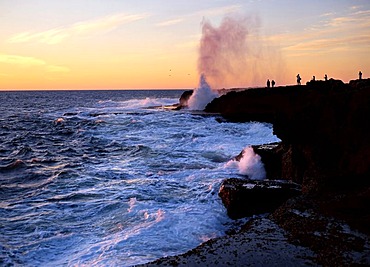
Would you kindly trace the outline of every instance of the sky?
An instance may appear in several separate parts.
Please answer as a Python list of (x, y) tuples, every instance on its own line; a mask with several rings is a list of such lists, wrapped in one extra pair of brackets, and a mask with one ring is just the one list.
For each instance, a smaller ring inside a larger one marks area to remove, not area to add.
[(326, 73), (329, 78), (336, 78), (347, 82), (358, 77), (358, 72), (362, 70), (363, 78), (370, 77), (370, 0), (303, 0), (299, 1), (287, 0), (175, 0), (62, 0), (0, 0), (0, 90), (53, 89), (179, 89), (196, 88), (199, 82), (198, 63), (200, 40), (202, 36), (202, 26), (206, 20), (217, 28), (225, 16), (241, 16), (247, 18), (249, 54), (248, 66), (240, 70), (240, 76), (244, 77), (242, 84), (232, 84), (232, 80), (225, 86), (238, 87), (265, 86), (267, 79), (274, 79), (277, 85), (295, 84), (298, 72), (305, 83), (315, 75), (317, 79), (322, 79)]

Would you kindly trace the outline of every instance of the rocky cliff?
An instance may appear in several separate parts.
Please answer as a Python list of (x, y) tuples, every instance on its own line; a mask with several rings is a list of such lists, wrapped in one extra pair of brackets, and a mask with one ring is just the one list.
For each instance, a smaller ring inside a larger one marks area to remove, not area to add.
[(351, 81), (348, 85), (339, 80), (332, 80), (326, 81), (309, 82), (306, 86), (290, 86), (284, 87), (252, 89), (239, 92), (231, 92), (214, 100), (206, 106), (206, 111), (221, 113), (226, 119), (236, 121), (263, 121), (273, 123), (274, 133), (283, 141), (276, 149), (281, 154), (281, 178), (291, 180), (302, 184), (304, 193), (311, 193), (334, 188), (344, 188), (370, 185), (370, 79)]
[[(278, 144), (253, 146), (254, 151), (261, 156), (269, 181), (255, 181), (235, 179), (227, 179), (222, 183), (219, 194), (231, 218), (238, 218), (252, 214), (268, 212), (269, 216), (252, 219), (239, 231), (218, 239), (210, 240), (193, 250), (181, 255), (160, 259), (144, 266), (200, 266), (285, 265), (310, 266), (314, 265), (331, 266), (370, 266), (370, 79), (352, 81), (348, 84), (335, 80), (310, 82), (305, 86), (290, 86), (286, 87), (253, 89), (228, 93), (214, 100), (206, 107), (206, 111), (222, 114), (226, 119), (219, 122), (236, 121), (263, 121), (273, 123), (274, 133), (283, 141)], [(192, 91), (187, 91), (182, 97), (181, 106), (185, 106)], [(277, 179), (289, 180), (286, 185)], [(299, 193), (301, 187), (304, 194)], [(241, 158), (242, 152), (236, 159)], [(303, 185), (297, 187), (296, 183)]]
[[(213, 101), (206, 107), (206, 111), (220, 113), (228, 120), (243, 122), (253, 120), (271, 122), (275, 133), (283, 142), (267, 146), (254, 146), (254, 151), (260, 155), (265, 166), (268, 179), (284, 179), (301, 184), (303, 195), (291, 198), (271, 213), (270, 218), (285, 230), (291, 242), (307, 247), (315, 253), (314, 261), (324, 266), (370, 264), (369, 247), (367, 243), (370, 232), (370, 79), (352, 81), (348, 84), (335, 80), (310, 82), (305, 86), (295, 86), (264, 89), (255, 89), (229, 93)], [(252, 195), (242, 183), (241, 189), (232, 191), (221, 188), (219, 194), (230, 214), (246, 214), (251, 206), (243, 201)], [(355, 228), (360, 234), (350, 234), (346, 229)], [(357, 251), (358, 258), (350, 256), (355, 255), (352, 251)], [(275, 197), (269, 193), (269, 198)]]

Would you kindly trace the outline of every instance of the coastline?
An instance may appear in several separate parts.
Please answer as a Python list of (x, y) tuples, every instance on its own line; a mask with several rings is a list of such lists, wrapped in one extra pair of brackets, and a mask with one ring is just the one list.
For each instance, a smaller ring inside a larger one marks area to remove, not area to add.
[[(290, 181), (302, 185), (302, 195), (291, 198), (264, 217), (254, 218), (237, 233), (211, 240), (184, 254), (160, 259), (140, 266), (245, 266), (290, 265), (294, 266), (317, 265), (329, 266), (340, 265), (370, 265), (370, 204), (370, 141), (368, 137), (370, 130), (370, 79), (352, 81), (346, 84), (339, 80), (309, 82), (307, 85), (270, 88), (260, 88), (228, 93), (217, 98), (207, 105), (205, 112), (221, 114), (224, 118), (223, 123), (230, 121), (245, 122), (254, 120), (273, 123), (274, 133), (283, 141), (267, 153), (255, 147), (255, 153), (260, 154), (270, 180), (279, 179)], [(188, 91), (180, 98), (180, 108), (185, 105), (192, 92)]]

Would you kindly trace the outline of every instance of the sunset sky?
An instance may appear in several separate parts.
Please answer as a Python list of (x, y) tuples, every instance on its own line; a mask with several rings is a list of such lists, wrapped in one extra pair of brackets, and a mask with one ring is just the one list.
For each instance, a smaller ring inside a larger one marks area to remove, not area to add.
[[(259, 61), (259, 67), (245, 66), (245, 87), (264, 85), (267, 78), (276, 79), (277, 85), (294, 84), (296, 74), (300, 73), (303, 82), (309, 81), (314, 74), (317, 79), (323, 79), (324, 74), (347, 82), (358, 77), (358, 70), (362, 71), (364, 78), (370, 77), (370, 0), (307, 0), (303, 1), (283, 0), (203, 0), (199, 1), (187, 0), (140, 0), (134, 1), (116, 0), (0, 0), (0, 89), (180, 89), (197, 87), (199, 79), (197, 67), (198, 51), (202, 30), (202, 21), (207, 20), (216, 28), (225, 15), (246, 17), (252, 22), (248, 26), (251, 56)], [(237, 85), (227, 84), (231, 87)]]

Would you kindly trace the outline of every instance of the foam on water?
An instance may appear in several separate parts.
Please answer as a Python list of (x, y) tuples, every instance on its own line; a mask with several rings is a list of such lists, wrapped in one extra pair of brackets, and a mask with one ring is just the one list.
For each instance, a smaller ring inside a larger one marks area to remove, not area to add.
[[(239, 176), (238, 167), (227, 167), (226, 163), (248, 145), (279, 141), (272, 133), (271, 125), (262, 123), (218, 123), (214, 117), (193, 114), (188, 111), (177, 112), (147, 107), (168, 105), (178, 102), (178, 97), (142, 97), (138, 99), (88, 99), (85, 95), (81, 103), (53, 109), (35, 110), (16, 119), (18, 126), (12, 126), (11, 122), (5, 125), (0, 152), (1, 189), (0, 222), (2, 229), (0, 236), (0, 262), (25, 266), (46, 265), (60, 265), (129, 266), (153, 260), (164, 256), (182, 253), (209, 239), (222, 235), (231, 223), (217, 194), (221, 181), (225, 178)], [(53, 124), (57, 118), (63, 118), (63, 123)]]
[(239, 161), (237, 161), (234, 159), (229, 161), (226, 165), (228, 167), (236, 167), (239, 169), (239, 173), (243, 175), (247, 175), (250, 179), (257, 180), (262, 180), (266, 178), (266, 172), (260, 156), (256, 154), (251, 146), (249, 146), (243, 149), (243, 155)]

